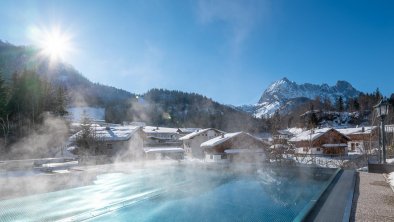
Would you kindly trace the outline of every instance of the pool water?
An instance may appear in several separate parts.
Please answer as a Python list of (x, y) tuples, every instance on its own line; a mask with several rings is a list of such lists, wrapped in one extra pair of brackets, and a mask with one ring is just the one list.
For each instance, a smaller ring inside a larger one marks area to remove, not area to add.
[(261, 169), (255, 168), (239, 169), (196, 167), (182, 165), (178, 166), (152, 167), (132, 170), (127, 173), (112, 173), (99, 175), (92, 185), (71, 189), (19, 198), (10, 200), (0, 201), (0, 221), (98, 221), (292, 221), (322, 189), (333, 174), (334, 170), (310, 170), (299, 168), (269, 168)]

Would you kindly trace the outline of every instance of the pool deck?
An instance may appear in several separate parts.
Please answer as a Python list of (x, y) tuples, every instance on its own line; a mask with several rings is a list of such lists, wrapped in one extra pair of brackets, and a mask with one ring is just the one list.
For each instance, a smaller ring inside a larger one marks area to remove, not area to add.
[(394, 193), (393, 191), (385, 179), (383, 174), (368, 173), (364, 172), (360, 172), (357, 174), (356, 181), (355, 194), (353, 200), (352, 214), (349, 221), (394, 221)]
[(319, 200), (304, 221), (325, 221), (329, 222), (334, 221), (342, 222), (347, 221), (375, 221), (379, 222), (388, 221), (394, 221), (394, 192), (386, 180), (384, 174), (380, 174), (363, 172), (356, 172), (353, 170), (344, 170), (339, 174)]
[(303, 221), (325, 221), (329, 222), (334, 221), (349, 221), (352, 206), (352, 202), (354, 193), (354, 189), (356, 180), (356, 172), (353, 170), (343, 170), (338, 174), (331, 184), (318, 200), (314, 208), (310, 211), (308, 215)]

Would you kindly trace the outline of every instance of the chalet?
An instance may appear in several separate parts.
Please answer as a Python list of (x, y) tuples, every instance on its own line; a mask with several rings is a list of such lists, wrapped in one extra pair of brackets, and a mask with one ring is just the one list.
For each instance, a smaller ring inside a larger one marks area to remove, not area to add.
[[(144, 157), (143, 149), (143, 135), (141, 127), (135, 126), (109, 126), (105, 127), (96, 125), (94, 126), (90, 126), (88, 136), (84, 136), (84, 131), (82, 130), (70, 137), (71, 144), (76, 144), (79, 154), (84, 153), (90, 155), (96, 156), (100, 155), (104, 155), (113, 159), (116, 158), (116, 159), (125, 160), (136, 159)], [(84, 151), (82, 147), (77, 147), (82, 144), (87, 144)]]
[(273, 144), (287, 144), (288, 140), (294, 135), (288, 131), (284, 130), (277, 130), (272, 136), (272, 140)]
[(298, 134), (289, 140), (290, 143), (296, 147), (296, 153), (315, 154), (347, 154), (347, 144), (350, 140), (350, 138), (344, 135), (336, 130), (332, 128), (324, 128), (320, 129), (315, 129), (304, 131)]
[(206, 129), (198, 130), (180, 138), (179, 139), (179, 140), (183, 141), (183, 147), (188, 157), (197, 158), (203, 159), (205, 157), (203, 148), (201, 148), (201, 144), (204, 142), (219, 136), (225, 132), (216, 129), (208, 128)]
[(184, 149), (180, 147), (144, 147), (144, 150), (146, 159), (153, 160), (157, 160), (172, 159), (179, 160), (184, 158)]
[(367, 127), (358, 127), (354, 128), (338, 129), (336, 130), (350, 138), (350, 140), (348, 143), (348, 148), (349, 152), (363, 153), (367, 150), (370, 150), (379, 146), (378, 142), (379, 138), (378, 134), (379, 128), (375, 126), (371, 126)]
[(197, 131), (201, 130), (201, 128), (178, 128), (177, 132), (179, 133), (181, 137)]
[(146, 126), (142, 128), (145, 135), (146, 140), (144, 142), (144, 146), (147, 147), (181, 147), (182, 144), (180, 140), (179, 142), (180, 135), (178, 130), (180, 129), (176, 128), (172, 128), (153, 126)]
[(231, 162), (244, 161), (248, 162), (261, 161), (266, 161), (268, 158), (268, 152), (269, 144), (266, 142), (256, 137), (244, 132), (238, 132), (234, 133), (226, 133), (205, 142), (200, 145), (204, 149), (205, 155), (205, 161), (210, 162)]
[(386, 140), (388, 147), (394, 147), (394, 125), (385, 125)]

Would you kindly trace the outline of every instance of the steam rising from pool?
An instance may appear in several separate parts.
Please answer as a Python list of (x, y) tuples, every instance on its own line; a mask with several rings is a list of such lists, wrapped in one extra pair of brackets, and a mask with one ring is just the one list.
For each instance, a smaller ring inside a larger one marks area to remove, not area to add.
[(214, 166), (198, 165), (170, 164), (171, 165), (146, 166), (126, 168), (126, 164), (110, 173), (98, 174), (92, 184), (86, 186), (2, 201), (0, 203), (0, 218), (4, 221), (22, 220), (27, 221), (46, 221), (50, 220), (71, 221), (89, 220), (96, 221), (199, 221), (203, 220), (218, 221), (227, 221), (236, 218), (248, 221), (262, 219), (277, 219), (290, 220), (295, 217), (314, 194), (320, 190), (322, 184), (330, 176), (330, 172), (326, 172), (324, 177), (314, 178), (313, 172), (296, 169), (280, 169), (272, 168), (263, 170), (250, 165), (243, 167), (231, 168)]

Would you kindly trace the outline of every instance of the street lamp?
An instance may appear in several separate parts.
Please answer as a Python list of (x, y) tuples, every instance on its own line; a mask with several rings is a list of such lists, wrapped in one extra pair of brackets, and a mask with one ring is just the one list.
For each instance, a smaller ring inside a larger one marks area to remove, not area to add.
[[(384, 120), (388, 112), (389, 105), (388, 105), (387, 101), (386, 101), (382, 99), (378, 104), (374, 106), (375, 109), (378, 117), (380, 117), (381, 121), (381, 139), (383, 154), (383, 158), (381, 159), (381, 163), (386, 163), (386, 152), (385, 143)], [(379, 155), (380, 157), (380, 153), (379, 151)]]

